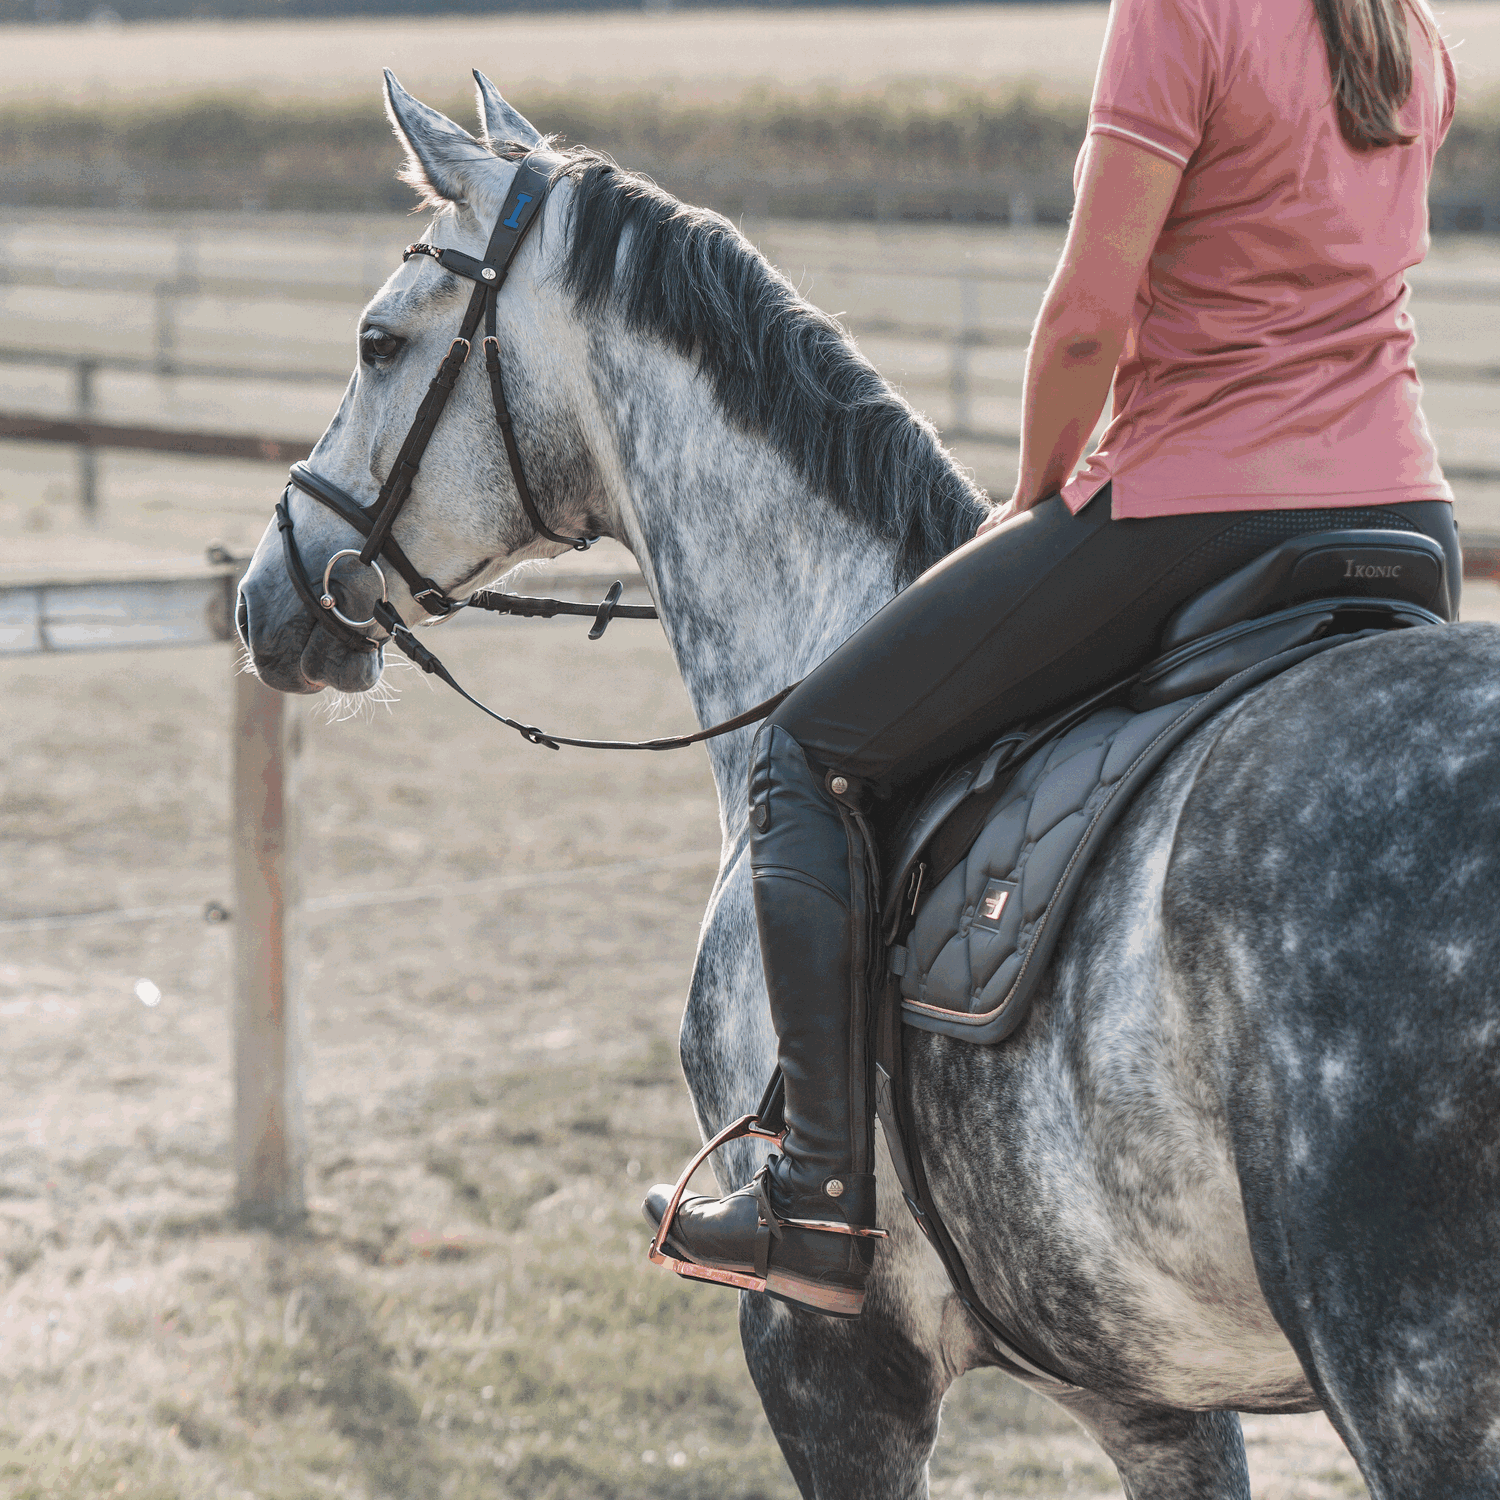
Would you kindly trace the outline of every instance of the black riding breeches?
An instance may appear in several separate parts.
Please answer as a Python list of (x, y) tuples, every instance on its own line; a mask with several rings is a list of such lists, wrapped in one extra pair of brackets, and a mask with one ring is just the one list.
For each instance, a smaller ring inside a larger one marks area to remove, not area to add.
[(1462, 566), (1451, 505), (1442, 500), (1353, 508), (1236, 512), (1114, 520), (1108, 485), (1075, 516), (1057, 496), (951, 553), (892, 600), (802, 681), (771, 717), (821, 766), (866, 780), (883, 793), (898, 791), (940, 764), (1123, 677), (1152, 658), (1167, 620), (1188, 599), (1289, 537), (1352, 528), (1417, 530), (1440, 542), (1448, 558), (1449, 619), (1456, 616)]

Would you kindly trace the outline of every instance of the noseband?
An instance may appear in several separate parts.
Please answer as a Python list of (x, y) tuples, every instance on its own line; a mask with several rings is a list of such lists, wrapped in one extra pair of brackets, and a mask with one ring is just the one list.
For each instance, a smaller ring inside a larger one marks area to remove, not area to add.
[[(492, 710), (466, 692), (431, 651), (419, 643), (388, 600), (385, 575), (376, 559), (384, 559), (406, 583), (413, 597), (428, 615), (442, 618), (469, 607), (518, 616), (593, 615), (590, 640), (598, 639), (613, 618), (658, 619), (655, 608), (618, 604), (622, 586), (617, 582), (598, 606), (480, 591), (460, 601), (418, 570), (392, 534), (434, 432), (469, 354), (482, 316), (485, 324), (484, 353), (493, 407), (517, 493), (528, 520), (539, 537), (584, 552), (598, 537), (563, 535), (546, 526), (527, 482), (504, 389), (497, 333), (497, 300), (526, 234), (539, 215), (550, 187), (550, 176), (523, 159), (517, 170), (482, 258), (420, 242), (406, 247), (402, 261), (424, 254), (450, 272), (475, 282), (459, 331), (439, 365), (375, 502), (369, 508), (300, 461), (291, 467), (288, 487), (275, 509), (287, 574), (316, 624), (356, 651), (374, 652), (384, 643), (362, 633), (376, 624), (421, 670), (438, 676), (473, 705), (532, 742), (556, 749), (565, 744), (587, 749), (678, 749), (759, 721), (787, 696), (791, 688), (734, 718), (695, 734), (638, 742), (588, 740), (549, 734)], [(292, 485), (332, 511), (364, 537), (363, 547), (336, 551), (325, 566), (321, 590), (315, 589), (295, 543), (289, 500)], [(381, 597), (366, 620), (351, 619), (339, 609), (332, 573), (335, 563), (348, 555), (374, 570), (381, 583)]]

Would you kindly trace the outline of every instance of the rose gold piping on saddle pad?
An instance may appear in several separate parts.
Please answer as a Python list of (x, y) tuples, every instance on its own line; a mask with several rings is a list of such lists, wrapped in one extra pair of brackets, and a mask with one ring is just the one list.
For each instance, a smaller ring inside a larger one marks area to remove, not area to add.
[[(787, 1292), (818, 1306), (827, 1301), (829, 1310), (838, 1310), (844, 1294), (836, 1289), (819, 1287), (797, 1278), (762, 1277), (675, 1258), (663, 1250), (687, 1186), (699, 1166), (718, 1148), (740, 1138), (762, 1139), (780, 1145), (786, 1132), (773, 1132), (760, 1125), (758, 1114), (748, 1114), (731, 1123), (705, 1144), (689, 1162), (678, 1180), (647, 1250), (648, 1259), (682, 1276), (751, 1291), (779, 1290), (773, 1283), (784, 1278)], [(784, 1226), (876, 1239), (889, 1238), (883, 1229), (854, 1227), (841, 1222), (789, 1219), (778, 1220)]]

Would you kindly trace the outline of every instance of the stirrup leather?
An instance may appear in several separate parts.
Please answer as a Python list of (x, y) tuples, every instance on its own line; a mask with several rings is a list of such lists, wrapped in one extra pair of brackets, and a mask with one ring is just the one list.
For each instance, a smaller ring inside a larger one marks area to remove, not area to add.
[(691, 1177), (711, 1154), (730, 1142), (747, 1137), (766, 1140), (780, 1146), (786, 1131), (774, 1132), (761, 1125), (758, 1113), (745, 1115), (724, 1128), (699, 1150), (680, 1175), (647, 1251), (648, 1259), (686, 1278), (698, 1279), (751, 1291), (765, 1291), (767, 1262), (771, 1237), (780, 1238), (787, 1227), (876, 1239), (889, 1238), (883, 1229), (850, 1226), (842, 1222), (785, 1218), (775, 1213), (770, 1202), (767, 1166), (763, 1166), (752, 1180), (760, 1221), (755, 1252), (756, 1276), (678, 1259), (663, 1250)]

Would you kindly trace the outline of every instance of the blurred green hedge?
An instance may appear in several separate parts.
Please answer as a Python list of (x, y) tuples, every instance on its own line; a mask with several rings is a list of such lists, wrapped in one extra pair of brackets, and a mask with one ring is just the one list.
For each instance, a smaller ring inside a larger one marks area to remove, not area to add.
[[(1082, 137), (1086, 110), (1082, 102), (1044, 103), (1026, 92), (894, 86), (882, 93), (787, 95), (755, 90), (726, 105), (684, 105), (659, 96), (597, 97), (577, 92), (517, 97), (516, 103), (539, 128), (610, 153), (625, 166), (645, 171), (681, 195), (732, 211), (758, 196), (779, 198), (880, 190), (887, 184), (929, 196), (1052, 192), (1066, 203), (1073, 160)], [(170, 209), (254, 207), (345, 211), (410, 206), (411, 193), (393, 178), (401, 156), (382, 113), (371, 103), (286, 103), (221, 94), (156, 106), (89, 107), (29, 105), (0, 109), (0, 198), (12, 204)], [(463, 98), (446, 104), (454, 119), (473, 127), (473, 99)]]
[[(544, 131), (609, 152), (624, 165), (646, 172), (680, 196), (727, 212), (839, 217), (1003, 219), (1021, 211), (1051, 222), (1065, 217), (1071, 202), (1071, 172), (1086, 120), (1083, 100), (1044, 100), (1025, 90), (912, 84), (871, 92), (785, 94), (755, 89), (726, 104), (684, 104), (664, 96), (602, 97), (576, 92), (522, 95), (515, 103)], [(250, 96), (217, 95), (153, 106), (18, 105), (0, 110), (0, 200), (8, 204), (161, 210), (240, 209), (359, 211), (409, 207), (412, 195), (393, 177), (401, 153), (374, 102), (286, 103)], [(1439, 160), (1433, 198), (1481, 221), (1445, 227), (1483, 227), (1486, 202), (1500, 203), (1500, 110), (1493, 99), (1462, 110)], [(446, 106), (461, 123), (473, 124), (472, 99), (459, 98)]]

